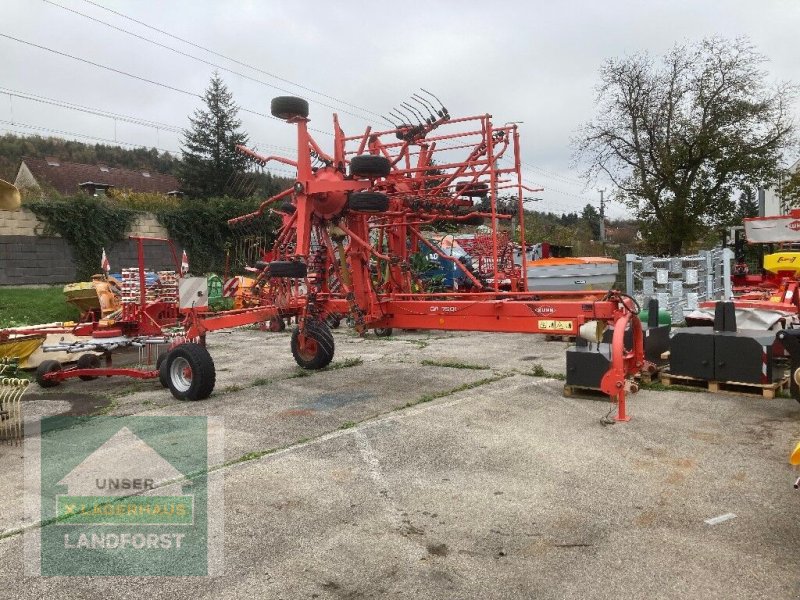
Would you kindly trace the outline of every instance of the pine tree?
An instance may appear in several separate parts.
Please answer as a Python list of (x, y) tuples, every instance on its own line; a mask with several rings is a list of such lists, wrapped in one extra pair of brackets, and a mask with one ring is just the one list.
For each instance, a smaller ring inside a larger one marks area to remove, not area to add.
[(184, 131), (184, 140), (182, 149), (183, 159), (180, 171), (180, 176), (183, 184), (182, 189), (189, 197), (205, 198), (228, 195), (236, 195), (239, 179), (246, 167), (246, 159), (235, 152), (236, 145), (246, 145), (249, 137), (240, 130), (241, 122), (237, 117), (238, 107), (233, 101), (231, 94), (217, 72), (215, 72), (203, 97), (205, 108), (196, 110), (190, 120), (191, 128)]

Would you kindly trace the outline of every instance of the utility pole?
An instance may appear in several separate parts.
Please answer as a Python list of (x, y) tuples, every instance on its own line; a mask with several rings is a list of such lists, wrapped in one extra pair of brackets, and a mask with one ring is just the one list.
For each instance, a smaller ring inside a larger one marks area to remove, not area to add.
[(600, 239), (602, 247), (603, 254), (605, 255), (605, 244), (606, 240), (605, 231), (605, 206), (604, 195), (605, 189), (599, 189), (600, 197)]

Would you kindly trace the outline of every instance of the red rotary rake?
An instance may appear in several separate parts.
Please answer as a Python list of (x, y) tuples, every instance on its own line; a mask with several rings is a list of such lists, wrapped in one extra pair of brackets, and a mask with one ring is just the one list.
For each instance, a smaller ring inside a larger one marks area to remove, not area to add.
[[(254, 291), (258, 306), (214, 314), (190, 312), (185, 323), (187, 339), (196, 339), (213, 330), (258, 322), (290, 314), (299, 320), (291, 338), (291, 350), (299, 366), (317, 370), (331, 363), (335, 343), (326, 320), (339, 315), (349, 315), (358, 331), (393, 328), (501, 332), (578, 334), (581, 327), (608, 324), (614, 327), (611, 367), (602, 379), (601, 389), (618, 403), (617, 420), (626, 421), (625, 394), (631, 387), (627, 379), (645, 367), (641, 328), (634, 299), (615, 291), (565, 292), (535, 292), (527, 290), (524, 236), (523, 190), (529, 190), (521, 180), (519, 134), (516, 124), (493, 125), (490, 114), (452, 119), (446, 109), (429, 99), (413, 95), (420, 109), (404, 103), (403, 121), (386, 130), (366, 129), (361, 135), (345, 136), (334, 114), (332, 152), (327, 154), (308, 132), (308, 102), (295, 96), (272, 99), (272, 114), (297, 127), (298, 157), (261, 156), (244, 148), (239, 149), (263, 166), (272, 160), (297, 168), (296, 184), (262, 203), (257, 212), (231, 220), (231, 226), (240, 226), (269, 209), (281, 214), (284, 221), (274, 246), (257, 266), (260, 271)], [(483, 240), (484, 273), (444, 252), (423, 235), (422, 229), (435, 223), (471, 224), (488, 219), (491, 233)], [(411, 266), (412, 257), (420, 248), (437, 254), (462, 271), (469, 284), (459, 291), (425, 293)], [(498, 224), (513, 218), (497, 208), (501, 191), (516, 198), (516, 216), (522, 248), (520, 266), (503, 258), (508, 241)], [(476, 209), (474, 198), (488, 196), (488, 209)], [(624, 332), (632, 329), (632, 348), (624, 347)], [(171, 352), (164, 361), (165, 373), (170, 373)], [(407, 113), (416, 115), (412, 125)]]

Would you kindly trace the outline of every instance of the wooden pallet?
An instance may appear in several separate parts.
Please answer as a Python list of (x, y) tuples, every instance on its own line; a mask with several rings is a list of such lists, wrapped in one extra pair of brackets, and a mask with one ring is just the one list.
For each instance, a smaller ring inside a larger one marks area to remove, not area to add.
[(662, 366), (657, 366), (655, 372), (647, 372), (647, 371), (638, 373), (634, 376), (642, 383), (649, 384), (660, 380), (662, 374), (667, 367), (666, 365), (660, 365)]
[(545, 341), (555, 341), (571, 343), (575, 343), (577, 337), (573, 335), (557, 335), (545, 334)]
[(576, 396), (608, 400), (608, 396), (598, 388), (569, 385), (564, 385), (563, 392), (563, 396), (570, 397)]
[(661, 383), (666, 386), (677, 385), (683, 385), (700, 389), (704, 388), (709, 392), (714, 393), (721, 392), (731, 394), (750, 396), (761, 396), (766, 399), (774, 399), (780, 390), (788, 386), (788, 377), (784, 377), (781, 381), (765, 384), (756, 384), (740, 382), (722, 381), (713, 381), (661, 372)]

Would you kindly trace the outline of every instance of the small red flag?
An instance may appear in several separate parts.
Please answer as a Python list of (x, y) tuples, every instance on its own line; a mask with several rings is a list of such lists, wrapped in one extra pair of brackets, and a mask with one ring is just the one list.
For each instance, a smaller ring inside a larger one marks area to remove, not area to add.
[(110, 264), (109, 262), (104, 248), (103, 247), (101, 262), (101, 269), (106, 273), (110, 272)]

